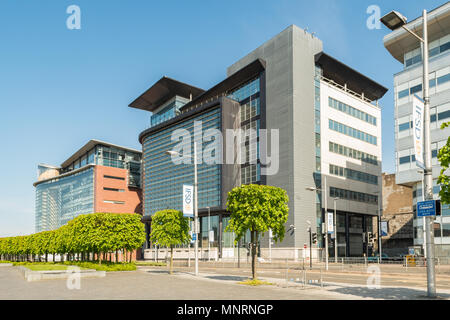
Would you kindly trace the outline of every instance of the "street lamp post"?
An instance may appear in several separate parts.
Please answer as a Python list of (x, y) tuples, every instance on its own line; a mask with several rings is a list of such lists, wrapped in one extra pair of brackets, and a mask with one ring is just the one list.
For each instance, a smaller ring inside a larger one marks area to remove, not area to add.
[[(395, 30), (401, 27), (420, 41), (422, 45), (423, 69), (423, 82), (424, 118), (423, 132), (424, 142), (424, 161), (425, 165), (424, 172), (424, 186), (425, 200), (433, 200), (432, 181), (431, 148), (430, 125), (430, 110), (428, 65), (429, 61), (427, 19), (427, 11), (423, 9), (423, 38), (422, 38), (406, 27), (407, 19), (396, 11), (392, 11), (381, 18), (380, 21), (391, 30)], [(432, 217), (428, 216), (425, 218), (426, 242), (427, 280), (427, 291), (429, 297), (436, 297), (435, 269), (434, 254), (434, 243), (431, 230)]]
[(310, 264), (310, 270), (312, 270), (312, 257), (313, 259), (312, 254), (312, 229), (311, 222), (308, 220), (306, 221), (309, 225), (308, 229), (307, 229), (309, 233), (309, 238), (310, 254), (309, 260)]
[(378, 224), (377, 222), (378, 228), (378, 249), (379, 261), (382, 262), (382, 239), (381, 220), (382, 217), (381, 212), (381, 208), (383, 200), (382, 199), (382, 192), (380, 189), (380, 191), (373, 192), (378, 195), (377, 209), (378, 213)]
[[(425, 226), (426, 222), (426, 217), (422, 217), (423, 232), (423, 246), (424, 256), (427, 256), (426, 253), (427, 252), (426, 247), (426, 230)], [(422, 201), (426, 200), (425, 199), (424, 180), (424, 171), (422, 170), (418, 170), (416, 171), (422, 175), (421, 183), (422, 195)]]
[[(199, 272), (198, 269), (198, 233), (199, 229), (198, 222), (198, 203), (197, 198), (198, 190), (197, 192), (198, 187), (197, 170), (197, 142), (194, 142), (194, 154), (193, 156), (183, 155), (185, 157), (193, 158), (194, 164), (194, 232), (195, 236), (194, 247), (195, 253), (194, 251), (195, 265), (195, 274), (197, 277)], [(180, 156), (179, 152), (169, 150), (171, 151), (166, 151), (166, 153), (172, 156)]]
[(210, 235), (210, 207), (207, 207), (208, 211), (208, 261), (210, 261), (210, 248), (211, 250), (210, 243), (211, 242)]
[(313, 187), (309, 187), (305, 189), (311, 191), (323, 191), (324, 193), (324, 207), (325, 213), (324, 217), (325, 223), (324, 222), (325, 228), (325, 256), (326, 270), (328, 270), (328, 225), (327, 227), (328, 222), (327, 217), (328, 219), (327, 202), (327, 191), (326, 180), (326, 176), (324, 176), (324, 188), (322, 189)]

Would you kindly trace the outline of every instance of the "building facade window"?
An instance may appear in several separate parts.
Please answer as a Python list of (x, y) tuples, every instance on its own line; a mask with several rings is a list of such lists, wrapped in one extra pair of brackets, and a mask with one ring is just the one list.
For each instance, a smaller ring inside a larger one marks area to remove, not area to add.
[(369, 134), (343, 124), (338, 122), (331, 119), (329, 119), (329, 129), (333, 130), (340, 133), (347, 135), (360, 140), (375, 145), (377, 145), (377, 137), (373, 136)]
[(378, 165), (377, 156), (371, 155), (361, 151), (344, 146), (330, 141), (329, 144), (329, 151), (335, 153), (339, 154), (368, 163), (375, 165)]
[(344, 177), (352, 180), (378, 185), (378, 178), (376, 175), (368, 174), (368, 173), (355, 170), (347, 168), (344, 168), (336, 165), (330, 164), (329, 167), (329, 173), (333, 175)]
[(36, 186), (36, 232), (54, 230), (60, 227), (80, 214), (85, 214), (92, 213), (94, 209), (94, 169), (90, 167), (87, 169), (68, 176), (54, 179), (41, 183)]
[(338, 197), (338, 198), (347, 200), (354, 201), (362, 202), (372, 204), (378, 204), (378, 197), (374, 195), (359, 192), (348, 190), (332, 187), (330, 187), (330, 197)]
[[(184, 129), (188, 131), (191, 137), (194, 137), (194, 121), (198, 121), (202, 123), (202, 131), (204, 132), (209, 129), (216, 129), (220, 130), (221, 122), (221, 112), (220, 108), (215, 108), (199, 114), (195, 117), (166, 128), (147, 136), (143, 141), (143, 171), (146, 178), (144, 188), (144, 215), (151, 215), (160, 210), (167, 209), (171, 209), (182, 210), (182, 184), (192, 185), (194, 181), (194, 171), (193, 162), (177, 164), (173, 163), (171, 156), (166, 154), (166, 150), (171, 150), (180, 142), (171, 140), (172, 132), (177, 129)], [(221, 164), (208, 164), (204, 161), (199, 161), (198, 168), (198, 208), (211, 207), (219, 207), (221, 198), (220, 194), (221, 172)], [(202, 145), (198, 140), (198, 149), (204, 150), (211, 141), (203, 141)], [(190, 146), (191, 154), (193, 151), (193, 138)]]
[(331, 97), (329, 97), (329, 106), (335, 109), (345, 113), (370, 124), (376, 126), (377, 124), (377, 118), (364, 112), (351, 106), (337, 100)]

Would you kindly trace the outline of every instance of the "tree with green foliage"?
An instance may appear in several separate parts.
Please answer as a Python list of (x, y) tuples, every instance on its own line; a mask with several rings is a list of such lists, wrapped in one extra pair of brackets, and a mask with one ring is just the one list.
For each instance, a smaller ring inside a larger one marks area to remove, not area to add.
[(168, 209), (156, 212), (152, 217), (150, 240), (156, 244), (163, 246), (170, 247), (171, 252), (169, 273), (172, 274), (173, 270), (173, 249), (175, 245), (189, 244), (191, 238), (189, 234), (189, 218), (183, 216), (183, 212), (176, 210)]
[(225, 231), (231, 231), (235, 233), (235, 244), (250, 230), (251, 240), (252, 270), (253, 281), (257, 279), (256, 268), (256, 258), (257, 246), (259, 234), (266, 232), (271, 228), (273, 237), (275, 241), (282, 241), (285, 234), (285, 229), (284, 225), (287, 221), (289, 209), (288, 204), (289, 199), (285, 190), (277, 187), (264, 185), (249, 184), (233, 188), (228, 194), (227, 205), (227, 209), (231, 214), (229, 223)]
[(26, 236), (0, 238), (0, 255), (2, 259), (7, 258), (14, 261), (19, 261), (28, 260), (31, 256), (32, 262), (37, 255), (39, 262), (43, 254), (48, 261), (48, 254), (52, 254), (54, 259), (55, 254), (60, 254), (62, 258), (67, 254), (69, 260), (79, 259), (83, 260), (91, 254), (96, 253), (101, 264), (101, 254), (111, 253), (115, 250), (121, 250), (128, 251), (131, 260), (132, 251), (140, 247), (145, 241), (145, 229), (144, 225), (141, 221), (141, 216), (137, 214), (117, 213), (93, 213), (95, 214), (80, 215), (55, 231), (46, 231)]
[[(440, 174), (438, 178), (438, 184), (440, 184), (441, 188), (439, 195), (440, 195), (441, 203), (446, 204), (450, 204), (450, 177), (445, 172), (449, 170), (450, 166), (450, 137), (448, 137), (446, 145), (441, 148), (438, 153), (438, 160), (440, 163), (441, 169)], [(450, 122), (446, 122), (441, 125), (441, 129), (443, 130), (448, 127), (450, 127)]]

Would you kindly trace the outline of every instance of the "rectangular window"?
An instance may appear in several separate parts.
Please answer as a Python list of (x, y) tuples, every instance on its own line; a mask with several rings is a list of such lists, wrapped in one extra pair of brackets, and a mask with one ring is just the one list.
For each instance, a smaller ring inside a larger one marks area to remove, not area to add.
[(410, 163), (410, 158), (412, 158), (408, 155), (408, 156), (401, 157), (400, 156), (399, 161), (400, 166), (401, 164)]
[(407, 123), (400, 124), (399, 127), (399, 131), (401, 131), (408, 130), (410, 127), (410, 122), (405, 122)]
[(438, 120), (440, 121), (445, 119), (450, 118), (450, 110), (449, 110), (442, 112), (438, 114)]
[(377, 145), (377, 138), (371, 135), (358, 130), (335, 121), (329, 119), (329, 129), (334, 130), (347, 135), (355, 138), (372, 144)]
[(126, 191), (124, 189), (120, 189), (114, 188), (104, 187), (103, 189), (107, 191), (122, 192)]
[(109, 200), (105, 200), (102, 202), (106, 203), (117, 204), (125, 204), (125, 201), (121, 201)]
[(437, 81), (438, 85), (445, 83), (449, 81), (450, 81), (450, 73), (448, 74), (447, 74), (437, 78)]
[(374, 175), (359, 171), (330, 164), (329, 169), (330, 174), (332, 174), (354, 180), (377, 185), (378, 183), (378, 177)]
[(410, 88), (410, 93), (411, 95), (418, 92), (422, 91), (422, 84), (421, 84), (414, 86)]
[(376, 125), (376, 117), (370, 115), (353, 107), (341, 102), (336, 100), (336, 99), (329, 97), (329, 106), (337, 110), (341, 111), (354, 117), (367, 122), (373, 125)]
[(121, 180), (125, 180), (125, 178), (123, 177), (112, 176), (108, 175), (104, 175), (104, 178), (112, 179)]

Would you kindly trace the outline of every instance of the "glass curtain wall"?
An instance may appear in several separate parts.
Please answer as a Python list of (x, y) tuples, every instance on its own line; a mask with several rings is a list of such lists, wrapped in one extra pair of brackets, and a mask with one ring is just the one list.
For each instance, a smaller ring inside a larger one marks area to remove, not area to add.
[(92, 167), (86, 170), (69, 176), (48, 181), (37, 185), (36, 188), (36, 232), (51, 230), (57, 229), (80, 214), (85, 214), (92, 213), (94, 209), (94, 171)]

